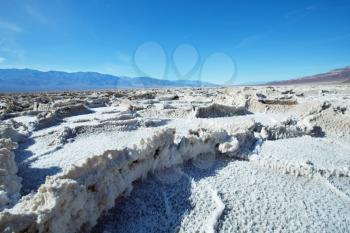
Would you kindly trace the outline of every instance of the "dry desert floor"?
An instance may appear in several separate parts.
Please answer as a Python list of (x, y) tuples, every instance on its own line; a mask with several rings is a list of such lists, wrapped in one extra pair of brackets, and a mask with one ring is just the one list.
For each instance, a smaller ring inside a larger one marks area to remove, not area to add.
[(201, 88), (157, 89), (44, 93), (4, 94), (0, 96), (0, 232), (111, 232), (350, 232), (350, 86), (344, 85), (305, 86)]

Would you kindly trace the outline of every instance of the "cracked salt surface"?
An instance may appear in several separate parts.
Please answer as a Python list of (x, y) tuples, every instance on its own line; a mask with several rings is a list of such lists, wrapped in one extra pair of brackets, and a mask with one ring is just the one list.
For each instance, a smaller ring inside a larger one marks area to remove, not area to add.
[(330, 169), (343, 168), (350, 167), (350, 150), (332, 142), (324, 139), (325, 138), (316, 138), (308, 136), (302, 136), (304, 137), (284, 139), (275, 141), (267, 141), (262, 145), (260, 150), (259, 157), (263, 159), (278, 160), (282, 160), (287, 161), (291, 163), (295, 162), (306, 163), (311, 163), (317, 167)]
[[(249, 162), (218, 160), (214, 166), (206, 170), (202, 170), (192, 165), (188, 165), (183, 168), (185, 174), (176, 184), (165, 184), (158, 181), (156, 177), (150, 177), (141, 184), (137, 185), (129, 197), (116, 202), (116, 206), (103, 217), (95, 228), (94, 232), (108, 232), (112, 233), (123, 232), (235, 232), (255, 231), (262, 232), (303, 232), (307, 231), (316, 232), (346, 232), (350, 223), (350, 203), (330, 191), (328, 186), (317, 180), (310, 180), (306, 178), (299, 178), (252, 166)], [(166, 214), (171, 208), (171, 218)], [(166, 201), (163, 196), (167, 196)]]
[[(185, 119), (172, 119), (165, 126), (155, 127), (140, 127), (134, 130), (108, 130), (80, 135), (74, 138), (74, 143), (67, 143), (61, 148), (56, 148), (49, 145), (57, 137), (54, 133), (48, 134), (48, 132), (53, 132), (68, 126), (73, 127), (86, 126), (86, 123), (71, 123), (79, 119), (85, 119), (89, 116), (90, 120), (101, 116), (98, 114), (90, 114), (88, 115), (76, 116), (67, 118), (65, 123), (46, 129), (35, 131), (32, 136), (32, 139), (27, 142), (22, 144), (17, 152), (17, 160), (22, 168), (19, 174), (23, 177), (27, 177), (23, 184), (23, 188), (24, 192), (29, 192), (37, 189), (39, 185), (43, 183), (47, 175), (52, 175), (57, 174), (74, 165), (79, 165), (89, 157), (100, 154), (107, 150), (119, 149), (125, 147), (131, 147), (135, 144), (137, 145), (145, 135), (154, 135), (159, 129), (168, 127), (176, 129), (176, 138), (180, 139), (187, 134), (190, 129), (202, 128), (215, 129), (223, 129), (232, 128), (232, 130), (239, 129), (246, 125), (252, 124), (252, 120), (262, 122), (265, 124), (270, 124), (276, 121), (271, 121), (272, 117), (281, 119), (286, 116), (276, 114), (267, 117), (267, 114), (256, 114), (246, 117), (240, 116), (209, 119), (204, 118), (198, 119), (189, 118)], [(115, 108), (105, 108), (95, 111), (98, 113), (115, 110)], [(87, 125), (98, 125), (98, 122), (91, 122)], [(111, 114), (106, 118), (105, 115), (103, 119), (111, 118), (115, 115)]]
[[(57, 115), (50, 105), (41, 106), (45, 111), (39, 116), (17, 116), (3, 121), (28, 136), (16, 151), (16, 161), (22, 181), (22, 201), (14, 199), (8, 210), (0, 211), (0, 231), (9, 232), (90, 232), (149, 232), (344, 232), (348, 232), (350, 223), (350, 160), (348, 139), (350, 134), (349, 105), (350, 89), (329, 86), (330, 93), (339, 93), (319, 96), (319, 87), (295, 87), (305, 95), (283, 94), (292, 93), (291, 89), (264, 87), (205, 89), (158, 89), (154, 99), (150, 99), (154, 90), (121, 92), (114, 96), (113, 92), (79, 93), (66, 94), (82, 102), (91, 103), (90, 97), (104, 96), (107, 106), (88, 109), (76, 105), (74, 100), (67, 102), (69, 109), (82, 111), (77, 114)], [(61, 103), (63, 97), (59, 94), (52, 94), (50, 103)], [(268, 104), (261, 102), (260, 96), (266, 96)], [(38, 119), (45, 119), (40, 127), (36, 125)]]

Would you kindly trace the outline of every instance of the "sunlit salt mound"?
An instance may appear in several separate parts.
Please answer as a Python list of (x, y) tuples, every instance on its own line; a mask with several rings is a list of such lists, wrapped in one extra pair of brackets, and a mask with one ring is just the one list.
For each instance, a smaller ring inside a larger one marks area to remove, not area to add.
[(197, 108), (195, 113), (195, 117), (200, 118), (208, 118), (225, 117), (236, 116), (245, 115), (250, 113), (245, 107), (241, 107), (229, 106), (213, 103), (212, 105), (205, 107), (201, 107)]

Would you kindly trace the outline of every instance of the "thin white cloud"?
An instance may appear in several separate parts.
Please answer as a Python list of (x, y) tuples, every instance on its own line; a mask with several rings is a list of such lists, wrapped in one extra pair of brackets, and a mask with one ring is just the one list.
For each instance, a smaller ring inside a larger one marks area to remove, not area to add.
[(3, 57), (0, 57), (0, 64), (4, 63), (4, 61), (7, 60)]
[(0, 29), (2, 29), (13, 32), (21, 32), (22, 30), (23, 29), (14, 23), (10, 22), (0, 19)]
[(301, 8), (293, 10), (290, 11), (285, 14), (285, 18), (289, 19), (294, 18), (292, 19), (302, 18), (314, 12), (319, 10), (320, 8), (320, 6), (315, 4), (314, 5), (310, 5), (303, 8)]
[[(16, 24), (14, 23), (0, 18), (0, 51), (1, 55), (7, 57), (9, 61), (10, 60), (15, 60), (19, 62), (23, 60), (24, 60), (25, 55), (25, 51), (19, 46), (17, 42), (17, 38), (20, 34), (18, 33), (22, 32), (22, 28)], [(4, 60), (2, 60), (3, 64)]]
[(2, 54), (6, 54), (19, 60), (23, 60), (25, 57), (25, 50), (24, 50), (18, 45), (15, 37), (8, 35), (1, 34), (1, 31), (0, 33), (0, 51)]

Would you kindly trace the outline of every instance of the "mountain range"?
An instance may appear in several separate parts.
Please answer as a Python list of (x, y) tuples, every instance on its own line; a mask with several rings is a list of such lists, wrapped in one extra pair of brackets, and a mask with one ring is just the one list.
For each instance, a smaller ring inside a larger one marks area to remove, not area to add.
[(136, 77), (134, 78), (122, 77), (94, 72), (76, 72), (72, 73), (57, 71), (50, 71), (46, 72), (29, 69), (0, 69), (0, 92), (23, 92), (46, 91), (60, 91), (83, 90), (108, 89), (123, 88), (140, 88), (173, 87), (202, 87), (215, 86), (214, 84), (203, 82), (196, 80), (165, 80), (146, 77)]
[[(0, 92), (26, 92), (49, 91), (63, 91), (106, 89), (127, 88), (148, 88), (171, 87), (213, 87), (217, 85), (211, 83), (203, 82), (196, 80), (168, 80), (145, 77), (137, 77), (133, 78), (117, 76), (107, 74), (103, 74), (95, 72), (75, 72), (71, 73), (58, 71), (49, 71), (45, 72), (31, 69), (0, 69)], [(268, 82), (262, 85), (285, 85), (308, 84), (350, 84), (350, 66), (347, 67), (333, 70), (325, 73), (288, 80), (276, 81)]]
[(328, 72), (320, 74), (309, 76), (294, 79), (278, 81), (274, 81), (266, 83), (264, 84), (269, 85), (284, 85), (305, 84), (313, 84), (311, 83), (318, 84), (349, 84), (350, 82), (350, 66), (347, 67), (333, 70), (332, 70)]

